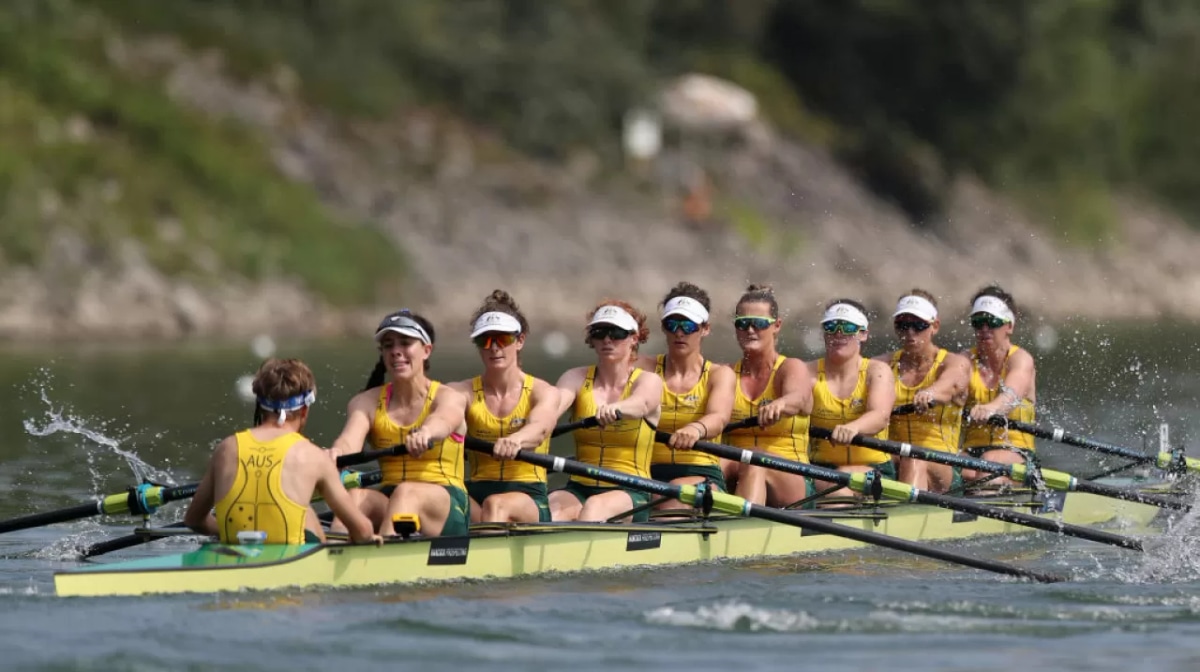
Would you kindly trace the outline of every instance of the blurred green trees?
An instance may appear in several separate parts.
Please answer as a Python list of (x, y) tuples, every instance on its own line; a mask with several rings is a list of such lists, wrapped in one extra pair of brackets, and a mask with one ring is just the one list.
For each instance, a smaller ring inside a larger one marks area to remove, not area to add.
[[(175, 34), (194, 47), (220, 47), (228, 69), (243, 76), (262, 75), (283, 62), (300, 74), (302, 95), (346, 115), (385, 115), (410, 106), (440, 108), (493, 130), (515, 148), (544, 157), (564, 157), (581, 148), (616, 159), (621, 117), (673, 76), (695, 69), (736, 80), (759, 96), (761, 109), (784, 131), (824, 145), (921, 223), (939, 211), (950, 179), (967, 170), (1052, 216), (1057, 227), (1081, 242), (1098, 239), (1110, 222), (1112, 194), (1120, 190), (1160, 200), (1191, 216), (1200, 213), (1200, 41), (1200, 3), (1179, 0), (473, 0), (48, 0), (32, 5), (94, 10), (126, 31)], [(0, 64), (0, 85), (21, 91), (25, 105), (116, 115), (132, 138), (174, 157), (166, 162), (204, 190), (195, 197), (239, 202), (249, 218), (308, 217), (287, 212), (283, 185), (246, 175), (223, 175), (207, 166), (224, 161), (214, 153), (243, 147), (229, 131), (165, 109), (167, 103), (106, 73), (99, 62), (76, 62), (80, 87), (30, 80), (65, 76), (54, 50), (66, 50), (71, 40), (12, 23), (25, 0), (13, 0), (0, 10), (0, 27), (10, 26)], [(203, 129), (211, 139), (197, 157), (162, 134), (177, 124)], [(23, 54), (36, 56), (38, 71), (13, 64)], [(11, 156), (0, 159), (0, 176), (14, 173)], [(123, 103), (97, 103), (118, 94)]]

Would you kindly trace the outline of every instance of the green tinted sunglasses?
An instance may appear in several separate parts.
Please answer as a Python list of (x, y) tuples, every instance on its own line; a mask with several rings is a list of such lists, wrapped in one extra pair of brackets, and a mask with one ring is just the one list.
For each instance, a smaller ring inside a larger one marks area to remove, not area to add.
[(834, 334), (840, 332), (846, 335), (853, 335), (858, 333), (864, 328), (859, 325), (845, 320), (835, 320), (822, 323), (822, 328), (826, 334)]
[(970, 317), (970, 323), (973, 329), (977, 330), (986, 326), (992, 329), (997, 329), (1009, 323), (1008, 321), (988, 313), (978, 313)]

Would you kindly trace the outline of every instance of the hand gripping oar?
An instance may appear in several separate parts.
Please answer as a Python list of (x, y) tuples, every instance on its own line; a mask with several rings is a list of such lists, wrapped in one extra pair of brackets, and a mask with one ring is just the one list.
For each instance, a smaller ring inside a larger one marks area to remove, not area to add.
[(1037, 437), (1106, 454), (1123, 457), (1140, 464), (1155, 464), (1158, 468), (1179, 472), (1200, 472), (1200, 459), (1186, 457), (1179, 451), (1165, 451), (1152, 455), (1128, 448), (1118, 446), (1071, 434), (1058, 427), (1040, 425), (1013, 420), (999, 415), (993, 415), (988, 420), (988, 424), (1027, 433)]
[[(1087, 493), (1166, 508), (1186, 511), (1191, 509), (1191, 505), (1171, 498), (1130, 489), (1106, 485), (1078, 478), (1068, 473), (1049, 469), (1032, 468), (1024, 464), (1005, 464), (914, 446), (910, 444), (880, 439), (868, 436), (856, 435), (850, 443), (903, 457), (911, 457), (932, 462), (1001, 475), (1023, 484), (1032, 484), (1038, 473), (1046, 486), (1055, 490)], [(810, 427), (809, 435), (819, 438), (829, 438), (828, 430)]]
[[(899, 501), (928, 504), (1060, 534), (1135, 550), (1143, 550), (1141, 542), (1134, 538), (1097, 530), (1017, 511), (987, 505), (974, 501), (925, 491), (901, 482), (880, 477), (873, 473), (849, 473), (776, 457), (769, 454), (699, 440), (692, 449), (727, 459), (839, 484), (865, 495), (873, 495), (876, 487), (882, 496)], [(810, 435), (828, 439), (828, 430), (810, 427)], [(662, 432), (656, 432), (656, 440), (663, 441), (670, 436)]]
[[(710, 489), (703, 485), (676, 485), (597, 467), (566, 458), (522, 450), (514, 458), (555, 472), (586, 477), (672, 499), (694, 506), (707, 506), (710, 500), (712, 509), (726, 514), (758, 518), (913, 554), (993, 572), (1048, 583), (1064, 581), (1064, 577), (1039, 572), (1007, 564), (965, 555), (886, 535), (831, 522), (806, 514), (757, 505), (737, 496)], [(491, 454), (493, 444), (467, 436), (466, 449)]]

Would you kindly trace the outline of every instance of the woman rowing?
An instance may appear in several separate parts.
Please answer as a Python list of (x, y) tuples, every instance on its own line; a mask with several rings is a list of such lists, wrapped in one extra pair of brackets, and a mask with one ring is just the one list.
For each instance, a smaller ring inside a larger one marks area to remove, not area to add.
[[(467, 534), (469, 521), (469, 502), (465, 491), (462, 436), (466, 403), (465, 395), (426, 377), (435, 337), (434, 328), (428, 320), (406, 309), (384, 317), (375, 331), (380, 357), (364, 389), (349, 401), (345, 425), (330, 451), (333, 457), (362, 451), (365, 440), (378, 450), (404, 445), (408, 454), (378, 459), (383, 477), (381, 490), (355, 490), (358, 507), (371, 519), (382, 536), (395, 535), (393, 520), (399, 514), (416, 514), (421, 535), (429, 537)], [(384, 382), (389, 373), (392, 380)]]
[(551, 431), (558, 416), (558, 392), (553, 385), (522, 371), (520, 357), (528, 332), (528, 322), (511, 296), (503, 290), (494, 290), (472, 316), (470, 336), (483, 362), (483, 374), (449, 385), (470, 399), (466, 413), (467, 435), (494, 443), (493, 455), (476, 452), (470, 454), (470, 477), (466, 484), (471, 500), (472, 522), (545, 522), (551, 520), (545, 469), (512, 459), (520, 449), (548, 454)]
[[(970, 322), (975, 334), (976, 346), (963, 353), (971, 363), (967, 403), (970, 421), (964, 431), (962, 450), (972, 456), (995, 462), (1016, 463), (1025, 461), (1024, 451), (1035, 450), (1034, 438), (1026, 433), (988, 422), (994, 417), (1030, 423), (1035, 422), (1036, 384), (1035, 362), (1031, 354), (1010, 341), (1015, 327), (1015, 302), (1010, 294), (998, 286), (992, 285), (980, 290), (972, 299)], [(977, 477), (976, 472), (964, 470), (963, 477), (969, 480)]]
[[(825, 356), (807, 364), (809, 372), (814, 378), (811, 426), (830, 430), (832, 439), (814, 439), (812, 450), (812, 463), (850, 473), (878, 471), (886, 477), (895, 478), (895, 470), (889, 455), (880, 451), (854, 445), (850, 442), (859, 435), (887, 438), (889, 422), (896, 392), (892, 371), (887, 363), (862, 357), (861, 348), (868, 336), (869, 322), (863, 304), (850, 299), (838, 299), (828, 303), (821, 321), (825, 350)], [(835, 495), (851, 494), (847, 488), (831, 493)]]
[[(667, 444), (655, 442), (650, 469), (651, 478), (676, 484), (694, 484), (707, 481), (717, 488), (726, 489), (719, 458), (691, 448), (701, 439), (719, 442), (721, 433), (730, 418), (736, 381), (732, 369), (706, 359), (701, 352), (701, 341), (710, 334), (710, 297), (702, 288), (687, 282), (681, 282), (668, 292), (662, 304), (661, 326), (667, 341), (667, 351), (665, 355), (639, 357), (638, 365), (641, 369), (654, 372), (663, 379), (661, 418), (657, 427), (672, 436)], [(659, 504), (660, 509), (687, 507), (675, 499)]]
[[(798, 462), (809, 462), (808, 425), (813, 398), (811, 378), (802, 361), (779, 354), (777, 350), (777, 339), (782, 326), (777, 302), (772, 289), (766, 285), (753, 284), (749, 286), (736, 305), (734, 320), (735, 333), (743, 357), (734, 365), (735, 387), (731, 419), (734, 424), (752, 417), (758, 419), (755, 427), (730, 431), (725, 437), (727, 443), (736, 447), (757, 450)], [(804, 499), (808, 493), (808, 483), (805, 477), (762, 467), (725, 461), (727, 477), (736, 477), (736, 494), (757, 504), (786, 506)]]
[(346, 523), (351, 539), (356, 542), (383, 541), (373, 533), (371, 522), (358, 511), (337, 470), (320, 449), (302, 435), (317, 390), (311, 368), (297, 359), (269, 359), (259, 368), (251, 385), (256, 398), (255, 426), (223, 439), (215, 450), (183, 520), (195, 532), (217, 536), (222, 543), (238, 545), (240, 531), (266, 534), (258, 543), (299, 545), (326, 541), (323, 530), (309, 503), (316, 492)]
[[(962, 417), (962, 406), (970, 373), (970, 362), (966, 357), (939, 347), (933, 340), (941, 328), (935, 297), (923, 289), (914, 289), (899, 299), (893, 317), (893, 325), (900, 348), (894, 352), (882, 355), (875, 359), (890, 365), (895, 381), (895, 407), (909, 406), (908, 411), (891, 416), (888, 433), (890, 439), (945, 452), (958, 453)], [(953, 467), (902, 456), (899, 461), (899, 479), (918, 488), (944, 492), (951, 488), (954, 477)]]
[[(609, 300), (600, 304), (590, 315), (585, 343), (596, 351), (596, 364), (567, 370), (558, 381), (559, 413), (571, 409), (572, 422), (594, 416), (600, 426), (575, 431), (576, 460), (649, 479), (655, 428), (659, 420), (663, 384), (659, 375), (635, 367), (639, 344), (646, 342), (648, 335), (645, 315), (624, 301)], [(604, 521), (646, 504), (649, 498), (645, 493), (591, 478), (572, 476), (564, 488), (552, 491), (549, 498), (553, 520)], [(633, 520), (645, 520), (649, 515), (643, 510)]]

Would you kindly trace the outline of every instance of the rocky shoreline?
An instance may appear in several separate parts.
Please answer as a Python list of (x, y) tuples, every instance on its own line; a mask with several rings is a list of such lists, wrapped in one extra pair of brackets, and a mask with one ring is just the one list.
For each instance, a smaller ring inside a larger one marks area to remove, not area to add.
[[(403, 252), (405, 276), (380, 280), (397, 286), (398, 301), (453, 330), (493, 288), (505, 288), (521, 302), (536, 328), (573, 330), (590, 307), (603, 297), (622, 297), (650, 312), (671, 285), (685, 279), (709, 289), (718, 314), (729, 311), (748, 282), (771, 282), (788, 316), (815, 321), (821, 304), (834, 297), (853, 296), (882, 311), (911, 286), (924, 287), (940, 297), (946, 314), (962, 313), (976, 288), (995, 281), (1013, 292), (1031, 318), (1055, 322), (1077, 317), (1106, 321), (1137, 319), (1200, 319), (1200, 235), (1178, 218), (1132, 199), (1118, 203), (1120, 227), (1110, 237), (1087, 247), (1059, 240), (1052, 224), (1035, 221), (969, 177), (950, 184), (949, 206), (937, 221), (913, 222), (892, 205), (881, 201), (823, 151), (778, 137), (760, 123), (725, 145), (719, 155), (699, 158), (670, 147), (659, 157), (659, 173), (640, 179), (607, 180), (586, 155), (561, 167), (514, 157), (492, 158), (471, 130), (423, 112), (408, 112), (386, 122), (346, 123), (306, 106), (283, 88), (241, 83), (225, 76), (219, 58), (191, 58), (181, 47), (124, 45), (122, 53), (153, 60), (166, 73), (163, 84), (177, 102), (252, 127), (271, 145), (279, 171), (314, 188), (328, 208), (380, 228)], [(150, 265), (133, 241), (124, 246), (119, 258), (94, 267), (76, 240), (60, 232), (39, 269), (0, 267), (0, 342), (232, 339), (268, 334), (323, 338), (362, 334), (393, 306), (331, 306), (286, 277), (256, 284), (234, 277), (203, 284), (175, 279)], [(712, 180), (711, 214), (697, 220), (674, 185), (680, 166), (700, 165)]]

